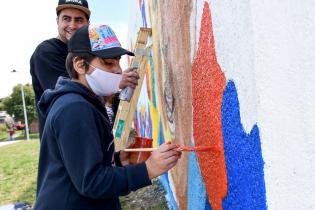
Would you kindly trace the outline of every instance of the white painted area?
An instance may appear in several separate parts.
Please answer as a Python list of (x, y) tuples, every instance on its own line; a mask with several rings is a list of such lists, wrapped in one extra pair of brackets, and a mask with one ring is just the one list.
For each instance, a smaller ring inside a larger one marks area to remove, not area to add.
[[(144, 27), (143, 24), (143, 20), (140, 8), (139, 3), (138, 1), (133, 1), (131, 4), (131, 9), (128, 30), (128, 47), (130, 50), (134, 50), (130, 47), (133, 46), (134, 48), (134, 45), (137, 39), (138, 32), (140, 28), (140, 27)], [(149, 14), (149, 5), (148, 1), (145, 1), (145, 5), (146, 17), (147, 28), (151, 28), (151, 22)]]
[(240, 113), (242, 125), (247, 133), (249, 133), (256, 122), (257, 124), (257, 99), (258, 101), (256, 86), (255, 77), (253, 33), (252, 18), (250, 12), (249, 0), (237, 1), (222, 0), (220, 1), (211, 1), (212, 21), (215, 41), (216, 53), (219, 65), (224, 73), (227, 80), (233, 80), (237, 89), (240, 106)]
[(259, 97), (258, 110), (258, 123), (262, 142), (263, 156), (265, 163), (265, 176), (267, 195), (267, 202), (269, 209), (283, 209), (287, 210), (306, 209), (315, 209), (315, 143), (314, 139), (315, 133), (315, 16), (315, 2), (311, 0), (300, 1), (296, 0), (277, 1), (269, 0), (263, 1), (255, 0), (250, 2), (253, 16), (254, 51), (256, 84)]
[(190, 18), (190, 35), (191, 53), (191, 62), (193, 63), (194, 58), (197, 52), (198, 47), (199, 43), (199, 35), (201, 23), (201, 20), (203, 12), (204, 0), (198, 0), (192, 3), (192, 12)]
[(133, 51), (132, 47), (135, 44), (137, 36), (137, 32), (141, 26), (142, 23), (140, 9), (139, 11), (139, 6), (138, 2), (134, 1), (133, 1), (131, 5), (130, 19), (128, 27), (128, 48)]

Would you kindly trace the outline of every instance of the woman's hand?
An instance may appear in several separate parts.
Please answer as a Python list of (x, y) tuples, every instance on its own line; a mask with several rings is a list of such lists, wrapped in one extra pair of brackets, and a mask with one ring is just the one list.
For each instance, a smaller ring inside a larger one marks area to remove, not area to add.
[(178, 160), (181, 156), (181, 152), (179, 151), (175, 151), (178, 146), (178, 145), (168, 143), (164, 143), (156, 150), (151, 153), (151, 155), (147, 161), (145, 162), (147, 167), (149, 178), (152, 179), (159, 176), (165, 172), (169, 170), (176, 165)]
[(130, 164), (130, 157), (131, 153), (129, 152), (124, 152), (122, 149), (120, 152), (120, 155), (119, 155), (122, 166), (125, 166)]
[(122, 75), (122, 79), (119, 85), (119, 88), (122, 89), (126, 88), (128, 86), (134, 89), (138, 85), (139, 75), (137, 71), (134, 71), (138, 68), (134, 67), (132, 68), (128, 68), (127, 70), (123, 71)]
[[(122, 150), (120, 152), (120, 160), (122, 165), (124, 166), (132, 163), (130, 161), (131, 153), (132, 152), (126, 152)], [(135, 148), (135, 142), (133, 142), (126, 148)]]

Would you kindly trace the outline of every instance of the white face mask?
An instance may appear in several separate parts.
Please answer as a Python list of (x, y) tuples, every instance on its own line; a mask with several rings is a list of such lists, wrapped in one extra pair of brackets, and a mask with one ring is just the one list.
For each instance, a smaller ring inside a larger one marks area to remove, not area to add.
[(91, 65), (94, 69), (94, 71), (90, 74), (85, 74), (85, 77), (90, 87), (95, 94), (99, 96), (109, 96), (118, 92), (119, 90), (119, 85), (122, 79), (122, 75), (121, 74), (117, 74), (104, 71)]

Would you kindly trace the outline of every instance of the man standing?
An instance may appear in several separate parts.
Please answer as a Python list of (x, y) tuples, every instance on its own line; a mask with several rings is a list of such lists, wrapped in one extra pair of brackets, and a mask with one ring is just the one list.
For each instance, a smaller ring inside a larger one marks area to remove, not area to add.
[[(86, 0), (59, 0), (58, 5), (56, 8), (57, 17), (56, 19), (58, 27), (58, 34), (57, 38), (52, 38), (44, 41), (38, 45), (33, 54), (30, 61), (30, 71), (32, 78), (32, 83), (35, 94), (36, 106), (41, 96), (46, 89), (54, 88), (59, 76), (69, 77), (65, 67), (65, 62), (68, 51), (67, 46), (68, 41), (76, 30), (85, 25), (89, 24), (90, 11)], [(44, 119), (39, 118), (39, 131), (41, 136), (43, 128)]]

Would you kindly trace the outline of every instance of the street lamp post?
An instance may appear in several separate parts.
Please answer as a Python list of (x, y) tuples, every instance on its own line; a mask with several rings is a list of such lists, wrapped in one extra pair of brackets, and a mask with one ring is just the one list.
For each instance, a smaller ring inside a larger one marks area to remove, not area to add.
[[(21, 92), (23, 105), (24, 116), (25, 122), (25, 127), (26, 137), (28, 141), (29, 139), (29, 130), (27, 117), (26, 106), (25, 102), (24, 89), (22, 84), (20, 84), (21, 88)], [(17, 72), (15, 69), (11, 71), (14, 73)]]

